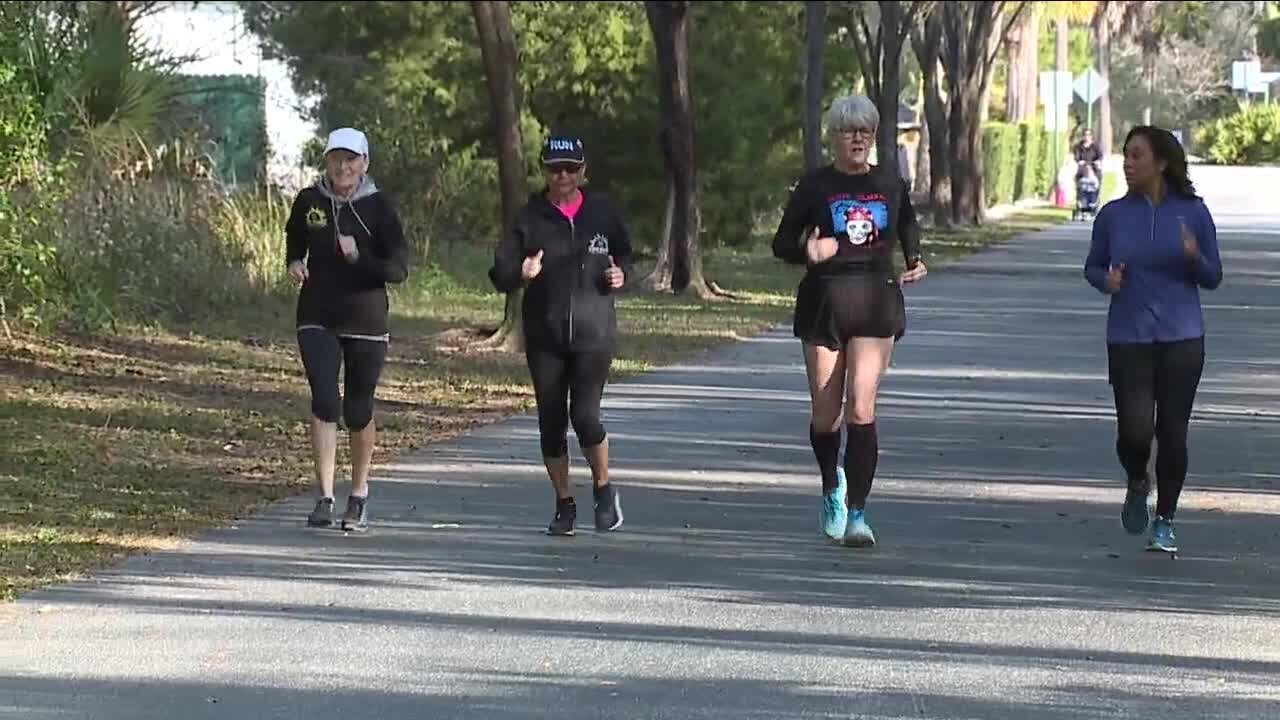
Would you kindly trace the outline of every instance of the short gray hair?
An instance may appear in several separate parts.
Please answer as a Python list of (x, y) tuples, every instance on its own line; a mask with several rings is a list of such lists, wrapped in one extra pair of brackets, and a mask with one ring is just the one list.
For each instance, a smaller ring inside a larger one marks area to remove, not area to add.
[(867, 96), (855, 95), (849, 95), (836, 98), (832, 103), (826, 114), (826, 124), (828, 137), (857, 128), (868, 128), (874, 131), (879, 127), (880, 117), (877, 107)]

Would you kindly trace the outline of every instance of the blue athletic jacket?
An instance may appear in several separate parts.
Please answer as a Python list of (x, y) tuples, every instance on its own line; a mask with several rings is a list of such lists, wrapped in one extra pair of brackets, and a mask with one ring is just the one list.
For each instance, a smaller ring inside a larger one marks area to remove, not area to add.
[[(1159, 206), (1154, 206), (1144, 194), (1132, 193), (1106, 204), (1094, 221), (1091, 247), (1084, 265), (1084, 274), (1090, 284), (1105, 293), (1109, 267), (1121, 264), (1125, 265), (1123, 289), (1111, 296), (1107, 325), (1107, 342), (1112, 343), (1170, 342), (1202, 337), (1205, 332), (1199, 293), (1200, 287), (1211, 291), (1220, 285), (1223, 273), (1214, 220), (1201, 198), (1170, 192)], [(1185, 255), (1180, 227), (1183, 221), (1195, 236), (1199, 251), (1193, 260)]]

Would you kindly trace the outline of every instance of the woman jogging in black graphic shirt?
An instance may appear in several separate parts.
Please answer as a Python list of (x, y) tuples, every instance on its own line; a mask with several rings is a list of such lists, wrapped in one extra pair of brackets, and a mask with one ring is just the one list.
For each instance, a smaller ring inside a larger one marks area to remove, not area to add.
[(526, 357), (535, 390), (543, 460), (557, 498), (554, 516), (546, 531), (553, 535), (574, 535), (577, 509), (569, 487), (568, 427), (571, 422), (592, 473), (595, 528), (599, 531), (615, 531), (623, 522), (620, 499), (608, 476), (608, 442), (600, 417), (600, 406), (616, 340), (615, 294), (632, 274), (632, 254), (628, 235), (620, 215), (604, 196), (580, 187), (586, 162), (583, 145), (577, 138), (553, 137), (544, 142), (542, 157), (547, 187), (531, 196), (496, 250), (490, 277), (496, 289), (505, 293), (525, 284), (522, 313), (526, 344)]
[[(875, 422), (876, 394), (896, 342), (905, 332), (905, 302), (899, 285), (920, 280), (928, 273), (920, 255), (920, 232), (907, 188), (893, 168), (871, 166), (868, 161), (880, 119), (875, 105), (866, 97), (854, 96), (834, 100), (825, 119), (835, 161), (804, 176), (793, 191), (772, 245), (775, 256), (787, 262), (809, 266), (797, 292), (793, 332), (802, 341), (812, 401), (809, 437), (822, 476), (823, 498), (820, 523), (823, 534), (851, 546), (875, 545), (875, 536), (864, 513), (878, 461), (878, 440)], [(901, 244), (907, 270), (894, 278), (893, 245)], [(839, 464), (842, 411), (849, 436), (842, 468)]]
[[(348, 532), (366, 530), (369, 471), (377, 435), (373, 418), (374, 394), (386, 356), (388, 340), (388, 300), (386, 284), (403, 282), (407, 275), (407, 248), (397, 213), (367, 175), (369, 150), (366, 135), (349, 127), (331, 132), (324, 154), (325, 172), (320, 181), (298, 193), (286, 225), (288, 274), (301, 285), (295, 313), (299, 348), (311, 392), (311, 438), (319, 498), (307, 522), (312, 527), (334, 526), (334, 491), (338, 419), (342, 418), (350, 435), (352, 462), (352, 486), (340, 527)], [(339, 372), (345, 364), (345, 373), (340, 394)]]

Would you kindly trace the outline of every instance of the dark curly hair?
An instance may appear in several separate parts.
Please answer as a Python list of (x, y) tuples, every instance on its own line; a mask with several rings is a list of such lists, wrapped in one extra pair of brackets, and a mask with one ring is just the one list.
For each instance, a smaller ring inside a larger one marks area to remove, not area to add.
[(1176, 137), (1167, 130), (1152, 126), (1141, 125), (1133, 128), (1128, 134), (1124, 143), (1125, 149), (1135, 137), (1141, 136), (1147, 140), (1156, 159), (1164, 162), (1166, 166), (1163, 175), (1167, 187), (1172, 191), (1187, 197), (1196, 197), (1196, 191), (1189, 177), (1187, 158), (1183, 147)]

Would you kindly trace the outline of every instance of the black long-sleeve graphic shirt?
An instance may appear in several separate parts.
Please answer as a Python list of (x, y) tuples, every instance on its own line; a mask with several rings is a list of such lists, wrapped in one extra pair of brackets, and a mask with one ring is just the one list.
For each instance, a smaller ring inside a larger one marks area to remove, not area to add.
[(828, 260), (810, 267), (809, 274), (826, 277), (864, 273), (893, 274), (892, 254), (894, 246), (900, 245), (908, 267), (921, 257), (920, 242), (921, 231), (904, 181), (891, 172), (875, 166), (866, 174), (846, 174), (829, 164), (803, 176), (793, 191), (773, 240), (773, 252), (776, 257), (792, 264), (807, 263), (805, 246), (814, 227), (823, 236), (835, 237), (839, 246), (837, 254)]

